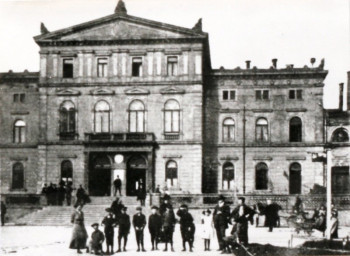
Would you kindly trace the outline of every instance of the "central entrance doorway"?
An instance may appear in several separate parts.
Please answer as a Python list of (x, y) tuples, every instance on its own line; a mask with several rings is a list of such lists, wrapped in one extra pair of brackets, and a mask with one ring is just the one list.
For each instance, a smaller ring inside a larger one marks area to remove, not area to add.
[(141, 156), (139, 155), (137, 156), (132, 156), (128, 162), (127, 164), (126, 181), (126, 194), (129, 196), (135, 196), (137, 195), (137, 191), (142, 183), (143, 190), (145, 191), (146, 189), (146, 177), (147, 163), (145, 159)]
[(92, 196), (110, 196), (111, 192), (111, 162), (108, 156), (106, 155), (100, 154), (96, 154), (91, 157), (89, 172), (89, 194)]

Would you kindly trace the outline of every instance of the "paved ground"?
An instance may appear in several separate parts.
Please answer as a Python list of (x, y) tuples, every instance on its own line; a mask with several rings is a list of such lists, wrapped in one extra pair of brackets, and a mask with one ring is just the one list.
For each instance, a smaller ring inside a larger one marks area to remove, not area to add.
[[(70, 227), (51, 227), (29, 226), (5, 226), (0, 229), (0, 243), (1, 249), (0, 254), (37, 256), (46, 255), (54, 256), (71, 255), (77, 255), (76, 251), (68, 249), (68, 245), (72, 231)], [(267, 232), (267, 228), (257, 228), (250, 226), (249, 230), (250, 238), (250, 242), (264, 244), (269, 243), (275, 245), (287, 247), (293, 233), (290, 228), (282, 228), (276, 229), (271, 233)], [(179, 225), (176, 225), (176, 230), (174, 235), (175, 249), (176, 255), (200, 255), (204, 256), (221, 255), (216, 250), (218, 247), (216, 237), (212, 240), (211, 245), (212, 251), (208, 252), (203, 251), (204, 246), (202, 240), (199, 236), (200, 225), (197, 225), (197, 232), (195, 240), (195, 246), (194, 253), (187, 252), (185, 253), (181, 252), (182, 246), (181, 238), (179, 229)], [(145, 239), (146, 253), (136, 253), (136, 245), (133, 232), (131, 232), (127, 247), (128, 251), (122, 255), (135, 255), (139, 254), (146, 255), (173, 255), (175, 253), (159, 251), (154, 252), (150, 250), (150, 240), (149, 233), (145, 231)], [(294, 234), (292, 239), (293, 246), (299, 245), (309, 238), (307, 236)], [(350, 228), (340, 228), (339, 235), (343, 237), (350, 234)], [(312, 237), (317, 238), (321, 238), (321, 233), (315, 232)], [(92, 229), (87, 227), (88, 233), (91, 234)], [(159, 248), (163, 248), (163, 243)]]

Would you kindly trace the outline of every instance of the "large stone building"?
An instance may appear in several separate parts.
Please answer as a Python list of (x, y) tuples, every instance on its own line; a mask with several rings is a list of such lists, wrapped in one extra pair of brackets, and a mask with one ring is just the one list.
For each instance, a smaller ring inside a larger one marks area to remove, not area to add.
[[(323, 152), (327, 139), (327, 132), (334, 132), (330, 126), (325, 127), (326, 114), (322, 106), (324, 80), (327, 74), (323, 61), (315, 67), (296, 68), (291, 65), (285, 68), (278, 68), (276, 59), (268, 69), (251, 68), (249, 60), (245, 69), (211, 69), (208, 34), (202, 31), (201, 20), (191, 29), (179, 27), (128, 15), (123, 2), (119, 1), (114, 14), (96, 20), (53, 32), (49, 32), (42, 23), (42, 33), (34, 38), (40, 49), (40, 72), (2, 73), (0, 77), (1, 103), (0, 148), (1, 194), (39, 194), (44, 183), (57, 183), (61, 180), (72, 181), (75, 186), (83, 184), (92, 196), (110, 196), (112, 183), (118, 174), (124, 182), (124, 194), (133, 196), (141, 182), (147, 191), (153, 191), (156, 185), (166, 187), (174, 193), (198, 194), (205, 193), (273, 194), (307, 194), (316, 184), (324, 185), (324, 167), (322, 163), (312, 161), (312, 153)], [(346, 169), (349, 173), (349, 160)], [(343, 130), (348, 134), (348, 128)]]

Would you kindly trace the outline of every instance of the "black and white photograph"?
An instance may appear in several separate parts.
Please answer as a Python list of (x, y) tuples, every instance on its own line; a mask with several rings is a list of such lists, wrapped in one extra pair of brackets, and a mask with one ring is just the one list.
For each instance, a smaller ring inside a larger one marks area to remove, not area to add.
[(1, 205), (0, 254), (12, 256), (137, 255), (263, 256), (350, 255), (350, 0), (106, 0), (0, 0), (0, 189)]

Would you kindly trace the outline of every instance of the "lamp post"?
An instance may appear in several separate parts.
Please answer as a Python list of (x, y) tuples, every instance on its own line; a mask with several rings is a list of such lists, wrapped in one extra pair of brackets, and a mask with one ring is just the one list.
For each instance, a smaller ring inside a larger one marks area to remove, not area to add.
[(326, 233), (326, 238), (330, 240), (331, 234), (331, 228), (330, 224), (331, 218), (332, 191), (331, 190), (332, 182), (331, 178), (332, 160), (332, 156), (331, 149), (326, 149), (325, 152), (321, 153), (312, 153), (312, 161), (315, 162), (323, 162), (324, 165), (325, 163), (327, 168), (326, 175), (326, 205), (327, 209), (326, 222), (326, 228), (327, 226)]

